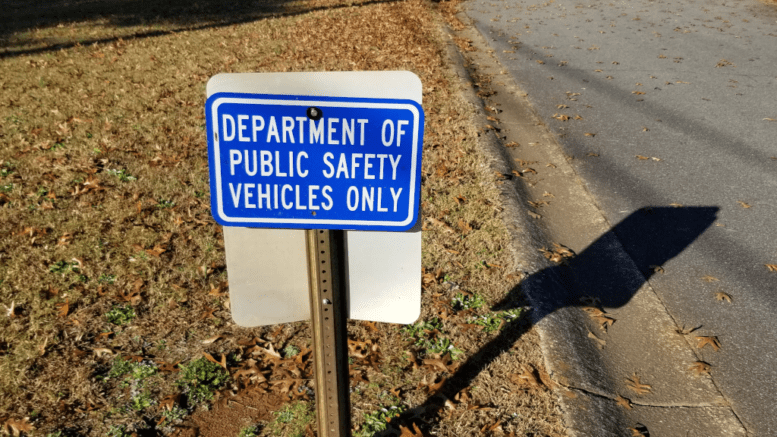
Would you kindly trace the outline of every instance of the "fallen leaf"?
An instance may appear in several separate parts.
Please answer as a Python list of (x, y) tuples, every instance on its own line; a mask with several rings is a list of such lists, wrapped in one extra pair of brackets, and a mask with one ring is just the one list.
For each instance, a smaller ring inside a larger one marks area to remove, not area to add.
[(636, 155), (636, 158), (640, 160), (649, 160), (650, 158), (646, 156), (640, 155)]
[(217, 361), (213, 356), (206, 352), (203, 352), (203, 355), (207, 360), (212, 362), (220, 366), (226, 370), (227, 370), (226, 360), (226, 356), (223, 354), (221, 354), (221, 361)]
[(412, 423), (413, 430), (411, 431), (408, 427), (401, 425), (399, 427), (401, 433), (399, 437), (425, 437), (429, 436), (421, 431), (416, 423)]
[(95, 348), (94, 347), (93, 352), (97, 357), (101, 357), (101, 356), (106, 354), (110, 356), (113, 356), (113, 352), (111, 349), (105, 348)]
[(765, 265), (770, 272), (777, 272), (777, 264), (765, 264)]
[(737, 202), (742, 208), (747, 209), (752, 207), (753, 206), (745, 202), (740, 200), (741, 201), (737, 201)]
[(632, 427), (628, 428), (632, 433), (632, 437), (644, 437), (649, 436), (649, 432), (646, 426), (643, 425), (638, 423), (635, 427)]
[(28, 422), (30, 418), (26, 417), (22, 420), (8, 419), (3, 426), (5, 433), (12, 433), (14, 437), (19, 437), (22, 432), (27, 433), (33, 430), (33, 426)]
[(627, 409), (631, 410), (632, 408), (631, 402), (630, 400), (619, 395), (616, 395), (616, 400), (617, 404)]
[(716, 336), (697, 336), (696, 338), (698, 341), (697, 348), (700, 349), (704, 348), (706, 345), (710, 345), (714, 351), (718, 351), (721, 347), (720, 343)]
[(719, 279), (715, 277), (708, 275), (705, 276), (700, 279), (708, 283), (715, 282), (719, 282)]
[(656, 265), (651, 265), (649, 266), (655, 273), (659, 273), (663, 274), (665, 272), (663, 268), (663, 267)]
[(673, 202), (668, 205), (676, 208), (682, 208), (683, 206), (683, 205), (679, 203)]
[(646, 92), (638, 91), (632, 91), (632, 94), (639, 95), (644, 95), (645, 93)]
[(520, 145), (519, 143), (512, 141), (514, 142), (512, 142), (505, 144), (505, 147), (512, 148), (519, 147)]
[(202, 344), (210, 344), (218, 340), (223, 337), (220, 335), (216, 335), (207, 339), (201, 341)]
[(515, 384), (523, 387), (527, 387), (531, 389), (537, 389), (541, 387), (541, 384), (537, 376), (533, 367), (529, 366), (522, 366), (522, 374), (513, 374), (509, 375), (509, 379)]
[(200, 317), (201, 321), (202, 320), (215, 317), (213, 313), (216, 309), (208, 306), (205, 306), (205, 308), (203, 312)]
[(68, 313), (69, 309), (69, 300), (67, 300), (63, 303), (60, 303), (56, 305), (59, 317), (66, 317)]
[(652, 386), (647, 384), (640, 383), (640, 379), (635, 372), (631, 378), (626, 379), (626, 386), (633, 391), (640, 395), (650, 393)]
[(711, 368), (710, 364), (703, 361), (698, 361), (688, 368), (692, 370), (696, 376), (701, 376), (703, 373), (708, 375)]
[(570, 117), (566, 115), (562, 114), (555, 113), (552, 117), (561, 121), (566, 121), (570, 119)]
[(718, 301), (726, 301), (730, 303), (732, 301), (732, 297), (729, 294), (722, 291), (718, 291), (715, 296)]
[(590, 137), (595, 137), (596, 133), (586, 132), (585, 131), (584, 135)]

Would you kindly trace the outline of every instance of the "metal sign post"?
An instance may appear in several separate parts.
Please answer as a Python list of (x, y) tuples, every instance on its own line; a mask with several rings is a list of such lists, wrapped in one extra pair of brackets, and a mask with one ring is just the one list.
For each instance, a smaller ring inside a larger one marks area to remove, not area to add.
[(319, 230), (306, 230), (309, 276), (310, 304), (312, 319), (316, 404), (319, 437), (345, 437), (349, 435), (350, 425), (349, 382), (345, 316), (346, 308), (343, 290), (343, 231)]

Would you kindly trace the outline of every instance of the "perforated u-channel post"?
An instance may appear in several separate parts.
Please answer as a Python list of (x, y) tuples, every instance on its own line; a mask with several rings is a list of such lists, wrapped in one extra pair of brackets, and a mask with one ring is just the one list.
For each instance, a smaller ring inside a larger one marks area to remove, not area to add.
[(344, 231), (330, 230), (307, 230), (307, 244), (310, 298), (313, 339), (315, 383), (315, 395), (319, 437), (346, 437), (350, 435), (350, 411), (346, 321), (344, 245)]

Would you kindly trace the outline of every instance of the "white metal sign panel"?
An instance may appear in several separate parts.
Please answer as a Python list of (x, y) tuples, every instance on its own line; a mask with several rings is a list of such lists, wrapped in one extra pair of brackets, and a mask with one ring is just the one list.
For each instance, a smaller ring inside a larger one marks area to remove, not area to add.
[[(304, 231), (293, 229), (268, 229), (231, 227), (224, 227), (230, 298), (233, 318), (240, 326), (256, 326), (305, 320), (309, 319), (307, 264)], [(346, 231), (348, 318), (395, 323), (413, 323), (420, 314), (421, 284), (421, 227), (417, 225), (407, 232), (376, 232)], [(249, 73), (216, 75), (208, 82), (207, 93), (209, 97), (217, 93), (243, 93), (364, 99), (406, 99), (421, 104), (422, 90), (420, 80), (410, 72), (318, 72), (314, 73)]]

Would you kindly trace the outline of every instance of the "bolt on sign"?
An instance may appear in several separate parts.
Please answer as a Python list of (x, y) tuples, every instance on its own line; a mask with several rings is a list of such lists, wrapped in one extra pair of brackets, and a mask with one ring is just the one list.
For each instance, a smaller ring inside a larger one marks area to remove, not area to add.
[(248, 73), (215, 75), (207, 84), (206, 118), (210, 167), (211, 206), (214, 218), (224, 229), (232, 318), (241, 326), (256, 326), (310, 319), (305, 229), (345, 229), (345, 289), (348, 318), (397, 323), (412, 323), (420, 315), (421, 233), (417, 220), (419, 212), (420, 179), (424, 117), (421, 104), (422, 82), (411, 72), (313, 72), (309, 73)]

